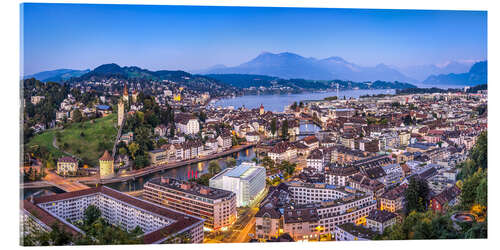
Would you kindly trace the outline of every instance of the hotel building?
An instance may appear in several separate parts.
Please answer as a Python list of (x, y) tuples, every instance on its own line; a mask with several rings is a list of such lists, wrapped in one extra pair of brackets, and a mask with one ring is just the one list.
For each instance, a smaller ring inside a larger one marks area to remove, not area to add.
[(104, 186), (97, 187), (73, 192), (45, 196), (23, 201), (21, 213), (21, 219), (24, 226), (24, 233), (28, 233), (36, 228), (50, 231), (50, 227), (55, 223), (61, 224), (64, 230), (75, 235), (85, 233), (70, 223), (76, 221), (84, 219), (84, 210), (90, 205), (96, 206), (100, 209), (102, 217), (109, 223), (129, 231), (138, 226), (144, 231), (143, 238), (145, 244), (150, 244), (161, 243), (172, 238), (175, 242), (175, 236), (182, 234), (187, 234), (191, 243), (202, 243), (204, 238), (203, 231), (203, 227), (204, 219), (186, 214), (145, 201), (114, 190)]
[(237, 207), (250, 205), (256, 197), (264, 191), (266, 184), (266, 168), (257, 165), (253, 162), (244, 162), (234, 168), (227, 168), (216, 175), (209, 180), (210, 184), (210, 187), (221, 189), (233, 192), (236, 194), (237, 203)]
[(232, 192), (220, 189), (208, 187), (167, 177), (161, 177), (152, 179), (144, 185), (144, 199), (181, 212), (203, 218), (205, 220), (204, 227), (215, 230), (226, 228), (232, 225), (237, 220), (236, 199), (236, 194)]

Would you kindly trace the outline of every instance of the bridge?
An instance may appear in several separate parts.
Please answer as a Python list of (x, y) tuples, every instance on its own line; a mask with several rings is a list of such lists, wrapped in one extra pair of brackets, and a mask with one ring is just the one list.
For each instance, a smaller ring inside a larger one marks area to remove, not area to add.
[(52, 172), (47, 172), (47, 174), (43, 181), (31, 182), (24, 183), (22, 184), (22, 188), (39, 188), (56, 187), (66, 192), (78, 191), (80, 190), (87, 189), (90, 187), (81, 183), (69, 180), (59, 176), (56, 174)]

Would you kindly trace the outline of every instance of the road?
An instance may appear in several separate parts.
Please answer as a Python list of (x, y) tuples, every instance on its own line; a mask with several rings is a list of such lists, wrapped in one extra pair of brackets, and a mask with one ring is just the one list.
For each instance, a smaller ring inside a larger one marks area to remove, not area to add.
[[(166, 164), (153, 166), (149, 166), (145, 168), (137, 170), (133, 170), (112, 178), (99, 180), (104, 184), (126, 181), (163, 170), (175, 168), (187, 165), (209, 160), (214, 159), (235, 153), (246, 149), (255, 146), (255, 144), (248, 144), (246, 145), (241, 145), (233, 147), (229, 150), (218, 153), (204, 157), (197, 158), (189, 160), (177, 162), (174, 162)], [(95, 184), (98, 180), (94, 177), (74, 177), (73, 180), (81, 182), (87, 184)]]
[(59, 188), (60, 188), (67, 192), (77, 191), (79, 190), (88, 189), (89, 187), (83, 184), (76, 182), (74, 182), (68, 179), (61, 177), (58, 175), (50, 171), (46, 171), (47, 175), (45, 176), (44, 181), (48, 182)]

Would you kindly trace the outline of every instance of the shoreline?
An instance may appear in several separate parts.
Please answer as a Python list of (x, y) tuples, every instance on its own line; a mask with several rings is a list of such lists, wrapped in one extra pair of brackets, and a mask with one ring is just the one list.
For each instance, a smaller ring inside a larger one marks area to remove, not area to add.
[[(215, 154), (205, 157), (193, 159), (185, 161), (176, 162), (160, 165), (155, 166), (151, 166), (141, 169), (128, 172), (124, 175), (116, 176), (111, 178), (98, 180), (95, 176), (88, 177), (84, 177), (68, 178), (68, 181), (73, 182), (84, 184), (88, 186), (90, 185), (103, 184), (109, 184), (134, 180), (143, 176), (166, 170), (172, 169), (185, 166), (191, 164), (193, 164), (222, 157), (254, 147), (258, 144), (252, 142), (251, 144), (239, 145), (238, 147), (234, 147), (228, 150)], [(58, 187), (54, 184), (46, 181), (23, 183), (21, 187), (23, 189), (39, 188), (50, 187)]]

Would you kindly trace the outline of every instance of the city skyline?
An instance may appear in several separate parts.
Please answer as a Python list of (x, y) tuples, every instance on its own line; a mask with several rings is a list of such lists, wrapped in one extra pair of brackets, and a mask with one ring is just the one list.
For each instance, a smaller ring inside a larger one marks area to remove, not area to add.
[(166, 69), (192, 72), (218, 65), (235, 66), (250, 60), (265, 51), (274, 53), (291, 52), (307, 57), (321, 59), (333, 56), (338, 56), (362, 66), (373, 66), (380, 63), (400, 67), (431, 64), (442, 65), (450, 61), (465, 62), (487, 60), (486, 11), (389, 10), (289, 8), (237, 7), (160, 6), (132, 5), (28, 4), (23, 4), (21, 8), (23, 53), (21, 57), (24, 62), (24, 75), (61, 68), (82, 69), (91, 69), (106, 63), (115, 63), (125, 66), (137, 66), (153, 70)]

